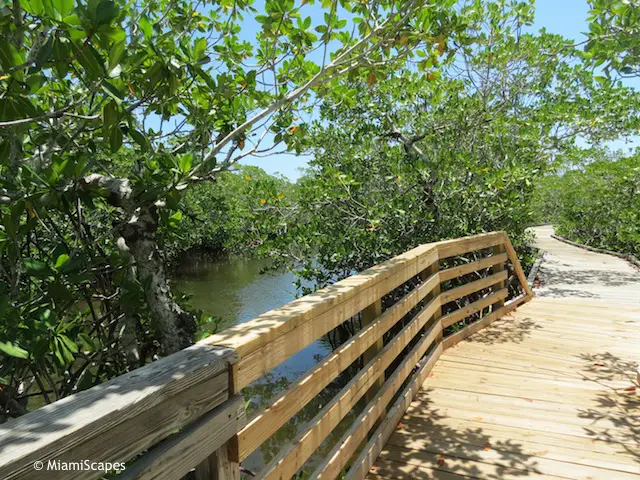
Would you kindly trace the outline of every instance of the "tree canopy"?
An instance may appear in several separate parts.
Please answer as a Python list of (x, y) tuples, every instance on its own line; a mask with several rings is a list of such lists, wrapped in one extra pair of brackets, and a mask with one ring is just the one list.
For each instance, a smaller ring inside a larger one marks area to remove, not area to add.
[(598, 67), (602, 67), (606, 73), (616, 72), (625, 77), (636, 77), (640, 75), (640, 4), (635, 0), (590, 0), (589, 4), (590, 8), (588, 40), (585, 46), (585, 57)]

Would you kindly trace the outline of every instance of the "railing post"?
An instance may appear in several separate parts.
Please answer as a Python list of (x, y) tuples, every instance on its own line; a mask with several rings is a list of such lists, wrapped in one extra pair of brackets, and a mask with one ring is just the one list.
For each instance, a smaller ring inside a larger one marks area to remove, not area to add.
[[(364, 328), (376, 320), (382, 314), (382, 300), (380, 298), (364, 309), (361, 313), (361, 328)], [(380, 350), (384, 347), (383, 336), (381, 336), (371, 347), (364, 352), (363, 357), (364, 363), (365, 365), (378, 354)], [(369, 389), (365, 395), (365, 400), (368, 404), (372, 400), (378, 390), (381, 388), (385, 381), (384, 372), (370, 389)], [(384, 414), (380, 417), (383, 418)]]
[(504, 231), (504, 245), (506, 248), (507, 253), (517, 277), (526, 296), (529, 298), (533, 297), (533, 293), (525, 275), (520, 264), (517, 254), (514, 248), (508, 235)]
[(237, 459), (237, 437), (235, 437), (235, 443), (233, 438), (211, 455), (198, 466), (195, 471), (195, 480), (240, 480), (239, 462), (233, 460), (234, 452), (233, 444), (236, 443), (235, 454)]
[[(506, 250), (504, 243), (493, 247), (493, 255), (498, 255), (504, 253)], [(496, 274), (505, 269), (505, 263), (503, 262), (493, 266), (491, 270), (491, 274)], [(492, 291), (496, 292), (505, 288), (506, 281), (501, 281), (495, 285), (492, 289)], [(504, 306), (505, 301), (502, 299), (492, 305), (492, 311), (495, 311), (503, 306)]]
[[(235, 435), (203, 461), (195, 468), (195, 480), (240, 480), (240, 467), (238, 437), (237, 431)], [(230, 398), (237, 393), (236, 369), (237, 364), (229, 366), (229, 380), (228, 385)]]
[[(426, 281), (432, 276), (436, 274), (440, 269), (440, 262), (439, 258), (420, 274), (422, 281)], [(439, 296), (441, 292), (441, 283), (439, 282), (433, 289), (430, 294), (425, 297), (425, 304), (431, 301)], [(442, 307), (439, 305), (433, 316), (434, 321), (437, 323), (442, 315)], [(436, 342), (442, 340), (443, 336), (443, 330), (441, 330), (436, 338)], [(423, 327), (423, 332), (425, 332), (427, 327)]]

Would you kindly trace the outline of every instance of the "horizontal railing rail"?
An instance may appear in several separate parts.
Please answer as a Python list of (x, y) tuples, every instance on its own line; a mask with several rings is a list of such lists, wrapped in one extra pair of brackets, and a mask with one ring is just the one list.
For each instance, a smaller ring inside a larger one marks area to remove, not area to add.
[[(210, 337), (192, 347), (99, 386), (64, 399), (0, 427), (0, 477), (5, 478), (35, 478), (32, 465), (34, 461), (94, 459), (98, 461), (128, 461), (123, 478), (181, 478), (196, 466), (195, 478), (240, 478), (240, 464), (338, 378), (348, 372), (348, 381), (256, 476), (263, 479), (290, 478), (300, 470), (350, 412), (356, 417), (327, 455), (315, 462), (311, 478), (335, 478), (345, 472), (347, 478), (363, 478), (442, 351), (517, 307), (533, 296), (509, 238), (503, 231), (422, 245), (388, 261)], [(360, 326), (356, 332), (281, 393), (246, 423), (244, 417), (243, 389), (349, 319)], [(97, 478), (89, 471), (76, 478)]]

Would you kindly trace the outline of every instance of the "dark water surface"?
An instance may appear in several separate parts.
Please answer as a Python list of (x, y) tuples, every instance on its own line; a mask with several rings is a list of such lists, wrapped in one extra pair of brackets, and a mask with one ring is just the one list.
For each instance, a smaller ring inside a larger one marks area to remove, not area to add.
[[(295, 277), (291, 272), (259, 273), (270, 264), (267, 259), (248, 259), (238, 258), (214, 260), (202, 257), (190, 259), (182, 265), (172, 282), (177, 291), (192, 296), (190, 303), (208, 315), (219, 318), (219, 331), (239, 323), (245, 322), (265, 312), (283, 305), (296, 298)], [(263, 408), (294, 381), (332, 351), (331, 344), (324, 338), (310, 345), (277, 367), (267, 375), (244, 389), (248, 418)], [(326, 402), (328, 394), (338, 390), (338, 385), (312, 402), (243, 463), (244, 467), (256, 472), (276, 454), (278, 450), (292, 440), (301, 429), (318, 411)]]

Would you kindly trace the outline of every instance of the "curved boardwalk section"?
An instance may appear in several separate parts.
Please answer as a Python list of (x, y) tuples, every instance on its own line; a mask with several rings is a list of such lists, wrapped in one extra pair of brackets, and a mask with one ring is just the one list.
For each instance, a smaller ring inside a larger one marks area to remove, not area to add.
[(541, 285), (535, 292), (538, 297), (571, 298), (582, 300), (611, 300), (606, 304), (613, 306), (619, 303), (630, 303), (640, 306), (640, 274), (637, 268), (630, 263), (614, 256), (588, 251), (584, 249), (575, 247), (552, 238), (553, 228), (549, 226), (534, 227), (538, 246), (545, 251), (544, 257), (539, 274)]
[(623, 260), (573, 247), (553, 239), (550, 227), (540, 227), (536, 229), (538, 245), (547, 252), (540, 273), (541, 287), (533, 300), (452, 348), (444, 352), (369, 473), (370, 479), (452, 479), (471, 478), (494, 479), (640, 479), (640, 396), (637, 392), (636, 370), (640, 359), (640, 274)]

